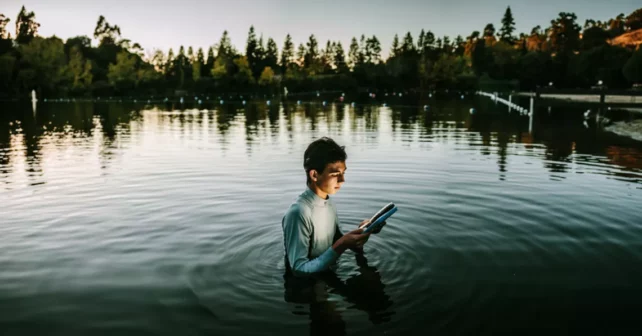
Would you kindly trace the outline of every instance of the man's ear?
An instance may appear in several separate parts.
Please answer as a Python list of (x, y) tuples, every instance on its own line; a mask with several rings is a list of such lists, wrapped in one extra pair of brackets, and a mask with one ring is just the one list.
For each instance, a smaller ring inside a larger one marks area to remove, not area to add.
[(308, 172), (308, 176), (309, 175), (311, 181), (316, 182), (318, 178), (318, 174), (316, 170), (312, 169)]

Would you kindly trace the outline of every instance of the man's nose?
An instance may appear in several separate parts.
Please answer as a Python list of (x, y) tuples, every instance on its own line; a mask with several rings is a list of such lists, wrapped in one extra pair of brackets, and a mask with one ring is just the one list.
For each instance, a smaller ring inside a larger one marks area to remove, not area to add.
[(339, 177), (338, 182), (341, 183), (345, 182), (345, 178), (344, 175), (339, 175)]

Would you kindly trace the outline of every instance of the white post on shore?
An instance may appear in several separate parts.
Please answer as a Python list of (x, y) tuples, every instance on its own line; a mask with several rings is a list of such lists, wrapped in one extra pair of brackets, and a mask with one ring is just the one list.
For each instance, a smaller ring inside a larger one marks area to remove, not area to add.
[(529, 123), (529, 133), (532, 133), (533, 124), (534, 112), (534, 99), (532, 96), (530, 99), (530, 104)]
[(511, 112), (512, 100), (512, 95), (509, 95), (509, 99), (508, 110), (509, 114)]

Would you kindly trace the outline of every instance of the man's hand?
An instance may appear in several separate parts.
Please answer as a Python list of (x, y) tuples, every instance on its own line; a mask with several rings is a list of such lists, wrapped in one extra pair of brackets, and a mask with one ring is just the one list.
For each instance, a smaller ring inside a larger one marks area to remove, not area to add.
[[(378, 234), (386, 224), (386, 221), (383, 221), (380, 226), (376, 229), (369, 233), (375, 234)], [(358, 227), (361, 228), (363, 228), (365, 231), (365, 227), (369, 222), (368, 218), (360, 223)]]
[(333, 248), (336, 252), (340, 254), (344, 252), (348, 248), (353, 250), (356, 249), (360, 249), (370, 236), (370, 233), (366, 234), (363, 234), (363, 229), (359, 228), (345, 234), (334, 243)]

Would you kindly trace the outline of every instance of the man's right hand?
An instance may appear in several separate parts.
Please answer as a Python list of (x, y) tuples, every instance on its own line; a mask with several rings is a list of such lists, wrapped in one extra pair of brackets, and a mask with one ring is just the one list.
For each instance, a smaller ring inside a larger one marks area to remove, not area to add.
[(371, 233), (363, 234), (363, 229), (356, 229), (345, 234), (334, 243), (333, 248), (339, 254), (343, 253), (346, 249), (350, 249), (361, 248), (367, 240)]

